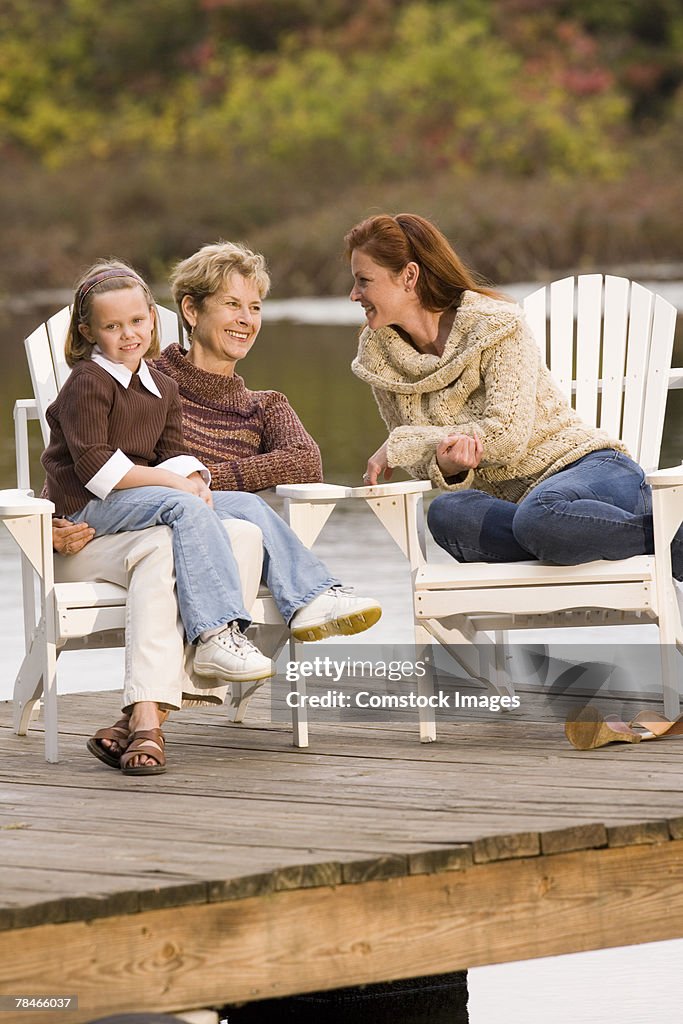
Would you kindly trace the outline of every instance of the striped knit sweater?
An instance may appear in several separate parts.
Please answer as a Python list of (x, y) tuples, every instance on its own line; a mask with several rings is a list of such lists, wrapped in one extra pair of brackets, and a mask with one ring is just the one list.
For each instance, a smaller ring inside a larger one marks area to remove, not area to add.
[(149, 392), (141, 383), (137, 374), (133, 374), (128, 388), (124, 388), (103, 368), (89, 359), (78, 362), (46, 414), (51, 433), (49, 443), (41, 458), (47, 476), (43, 495), (54, 502), (57, 515), (69, 515), (83, 508), (95, 495), (85, 487), (119, 448), (135, 465), (154, 465), (186, 452), (182, 437), (181, 408), (176, 385), (161, 373), (150, 367), (152, 375), (161, 395), (161, 399)]
[(154, 365), (178, 384), (183, 416), (183, 433), (187, 449), (204, 463), (212, 474), (211, 488), (218, 490), (258, 491), (282, 483), (318, 482), (322, 480), (322, 466), (318, 446), (306, 431), (285, 396), (275, 391), (251, 391), (246, 388), (243, 379), (237, 374), (231, 377), (204, 371), (188, 361), (177, 344), (165, 349)]

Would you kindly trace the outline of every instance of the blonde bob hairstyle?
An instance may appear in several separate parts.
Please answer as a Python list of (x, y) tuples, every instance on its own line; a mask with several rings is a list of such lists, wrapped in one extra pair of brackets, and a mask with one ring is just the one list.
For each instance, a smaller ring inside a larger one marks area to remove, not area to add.
[[(76, 285), (73, 307), (65, 347), (65, 358), (68, 365), (72, 368), (78, 361), (92, 358), (93, 345), (81, 332), (80, 327), (85, 324), (89, 326), (94, 297), (105, 293), (138, 287), (142, 288), (150, 308), (154, 308), (155, 304), (150, 288), (134, 269), (122, 260), (109, 259), (96, 262), (81, 276)], [(155, 316), (152, 332), (152, 342), (145, 356), (146, 359), (155, 359), (160, 353), (160, 339), (157, 316)]]
[(183, 299), (187, 296), (191, 298), (195, 307), (200, 308), (206, 298), (219, 292), (232, 274), (236, 273), (256, 284), (261, 300), (267, 296), (270, 286), (270, 279), (264, 257), (237, 243), (220, 241), (202, 247), (191, 256), (177, 264), (171, 272), (170, 284), (174, 300), (180, 312), (185, 329), (191, 335), (191, 326), (185, 319), (182, 308)]

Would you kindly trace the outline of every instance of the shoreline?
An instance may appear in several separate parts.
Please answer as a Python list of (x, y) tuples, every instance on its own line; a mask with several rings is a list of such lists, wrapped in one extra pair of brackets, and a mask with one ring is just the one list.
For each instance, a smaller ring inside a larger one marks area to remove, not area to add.
[[(597, 272), (626, 277), (661, 295), (675, 306), (679, 313), (683, 315), (683, 263), (660, 263), (607, 268), (603, 271), (589, 270), (558, 271), (556, 275), (544, 274), (535, 281), (500, 283), (499, 288), (519, 302), (536, 288), (565, 276)], [(358, 307), (345, 296), (300, 296), (296, 297), (268, 299), (263, 306), (263, 322), (285, 322), (323, 326), (328, 325), (358, 326), (363, 319)], [(20, 316), (68, 305), (72, 297), (72, 290), (67, 288), (30, 291), (15, 297), (0, 296), (0, 311), (11, 316)], [(156, 285), (152, 291), (163, 304), (173, 303), (165, 285)]]

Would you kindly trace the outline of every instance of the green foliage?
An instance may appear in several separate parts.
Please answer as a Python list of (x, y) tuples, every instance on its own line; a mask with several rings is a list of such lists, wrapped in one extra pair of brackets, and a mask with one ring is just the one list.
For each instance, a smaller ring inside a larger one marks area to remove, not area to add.
[[(362, 179), (399, 178), (420, 170), (500, 168), (527, 175), (540, 166), (557, 174), (619, 172), (608, 138), (625, 116), (619, 93), (606, 87), (597, 95), (573, 96), (558, 79), (549, 85), (508, 43), (492, 31), (487, 5), (374, 0), (380, 46), (372, 36), (351, 47), (360, 25), (346, 0), (304, 0), (284, 5), (265, 0), (250, 4), (220, 0), (118, 0), (103, 19), (101, 10), (86, 0), (39, 0), (27, 10), (15, 0), (4, 0), (14, 27), (0, 42), (0, 68), (7, 72), (2, 103), (1, 140), (37, 153), (50, 164), (85, 158), (105, 159), (126, 152), (187, 153), (225, 161), (226, 167), (275, 161), (287, 174), (361, 175)], [(253, 26), (256, 50), (246, 47), (246, 24)], [(273, 34), (267, 45), (259, 28), (268, 24)], [(277, 54), (258, 52), (279, 43)], [(323, 31), (329, 29), (336, 45), (330, 46)], [(54, 34), (57, 14), (65, 29)], [(370, 28), (367, 9), (360, 23)]]
[[(281, 252), (278, 271), (295, 291), (338, 286), (306, 255), (314, 251), (321, 261), (340, 225), (335, 212), (342, 196), (372, 195), (377, 208), (406, 184), (413, 208), (418, 184), (446, 180), (471, 183), (472, 195), (483, 177), (560, 189), (628, 181), (642, 161), (674, 176), (680, 163), (683, 111), (683, 11), (678, 0), (366, 0), (115, 0), (106, 5), (89, 0), (0, 0), (0, 154), (9, 173), (1, 198), (7, 264), (20, 247), (28, 225), (38, 224), (43, 235), (39, 251), (15, 256), (9, 277), (22, 280), (47, 266), (62, 281), (65, 267), (78, 269), (85, 235), (98, 255), (116, 248), (162, 276), (169, 261), (216, 236), (262, 238)], [(481, 247), (489, 231), (484, 210), (471, 237)], [(306, 245), (284, 240), (293, 224)], [(359, 201), (348, 198), (348, 220), (355, 220)], [(508, 274), (505, 256), (492, 269)], [(669, 239), (666, 225), (657, 221), (656, 232)], [(313, 218), (315, 234), (300, 229)]]

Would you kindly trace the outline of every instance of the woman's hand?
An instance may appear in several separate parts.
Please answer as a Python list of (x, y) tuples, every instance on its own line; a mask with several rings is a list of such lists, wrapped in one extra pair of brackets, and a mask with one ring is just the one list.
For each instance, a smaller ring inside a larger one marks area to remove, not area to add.
[(436, 449), (437, 462), (443, 475), (446, 479), (475, 468), (479, 466), (483, 453), (483, 446), (479, 438), (476, 434), (472, 437), (462, 434), (455, 433), (443, 439)]
[(385, 481), (389, 481), (393, 474), (393, 469), (388, 466), (388, 457), (387, 453), (388, 445), (388, 439), (368, 460), (366, 471), (363, 477), (364, 484), (370, 486), (378, 484), (381, 476), (383, 475)]
[(53, 550), (58, 553), (64, 555), (76, 554), (86, 546), (95, 536), (95, 530), (86, 523), (75, 524), (66, 519), (54, 517), (52, 521), (52, 538)]

